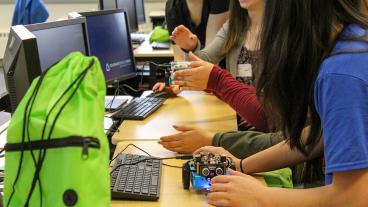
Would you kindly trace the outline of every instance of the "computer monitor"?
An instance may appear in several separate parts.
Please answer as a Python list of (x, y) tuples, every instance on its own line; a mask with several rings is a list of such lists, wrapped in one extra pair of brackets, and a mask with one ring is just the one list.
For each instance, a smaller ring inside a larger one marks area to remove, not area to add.
[(11, 27), (11, 29), (3, 61), (6, 83), (9, 94), (11, 111), (13, 112), (25, 94), (34, 78), (38, 76), (67, 55), (72, 52), (79, 51), (86, 55), (90, 54), (89, 53), (86, 37), (86, 29), (84, 17), (79, 19), (67, 20), (61, 21), (22, 26), (24, 25), (19, 25)]
[(107, 84), (110, 84), (136, 77), (136, 71), (128, 24), (127, 23), (127, 17), (125, 12), (121, 9), (109, 10), (79, 13), (86, 17), (90, 54), (97, 57), (101, 63), (101, 67), (104, 73)]
[(138, 31), (138, 24), (136, 10), (135, 0), (117, 0), (117, 8), (125, 10), (127, 13), (130, 32), (134, 32)]
[(104, 10), (115, 9), (117, 8), (116, 4), (116, 0), (99, 0), (99, 6), (100, 10)]
[(138, 24), (144, 24), (146, 22), (145, 15), (144, 0), (135, 0), (136, 10)]

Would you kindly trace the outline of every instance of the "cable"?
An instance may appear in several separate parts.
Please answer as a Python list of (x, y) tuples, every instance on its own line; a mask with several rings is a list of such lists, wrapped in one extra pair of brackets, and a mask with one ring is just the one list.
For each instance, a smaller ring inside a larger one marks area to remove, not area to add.
[(163, 163), (163, 165), (170, 167), (177, 168), (181, 168), (179, 169), (183, 168), (180, 166), (168, 165), (170, 164)]
[[(125, 148), (118, 153), (110, 162), (110, 165), (112, 161), (113, 161), (130, 146), (132, 146), (138, 149), (148, 155), (151, 158), (146, 158), (136, 162), (128, 164), (120, 164), (114, 167), (110, 173), (111, 175), (114, 171), (122, 166), (127, 165), (135, 165), (141, 162), (148, 160), (160, 160), (177, 159), (187, 160), (193, 158), (193, 156), (189, 154), (185, 155), (180, 155), (173, 157), (162, 158), (152, 157), (152, 155), (147, 152), (139, 147), (133, 144), (128, 144)], [(177, 166), (175, 166), (163, 163), (163, 165), (170, 167), (178, 168), (182, 168), (181, 167)], [(111, 165), (110, 167), (112, 167)]]
[(123, 84), (122, 86), (127, 88), (134, 92), (139, 92), (139, 90), (137, 90), (126, 84)]
[(8, 128), (9, 127), (5, 127), (0, 133), (0, 135), (4, 133)]

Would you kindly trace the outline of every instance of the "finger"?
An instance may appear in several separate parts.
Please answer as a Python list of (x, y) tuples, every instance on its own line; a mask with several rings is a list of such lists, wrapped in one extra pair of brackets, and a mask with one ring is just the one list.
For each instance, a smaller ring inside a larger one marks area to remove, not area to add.
[(160, 140), (161, 142), (165, 142), (178, 141), (180, 140), (182, 136), (181, 137), (182, 133), (179, 133), (177, 134), (166, 136), (161, 137)]
[(247, 175), (241, 172), (237, 171), (236, 171), (229, 169), (230, 175), (235, 176), (247, 176)]
[(187, 131), (195, 130), (196, 128), (196, 127), (188, 125), (173, 125), (173, 126), (176, 130), (184, 132)]
[(180, 31), (190, 32), (189, 31), (189, 29), (183, 25), (180, 25), (176, 27), (175, 30)]
[(213, 183), (211, 184), (218, 183), (226, 183), (230, 182), (231, 178), (232, 180), (231, 176), (227, 176), (219, 175), (221, 176), (217, 176), (213, 178), (212, 178), (211, 182)]
[(189, 65), (190, 69), (194, 70), (192, 69), (203, 66), (204, 62), (202, 61), (192, 61), (192, 63), (191, 61)]
[(202, 152), (210, 152), (214, 150), (212, 149), (216, 147), (210, 146), (204, 146), (206, 147), (202, 147), (200, 148), (193, 152), (195, 153), (192, 154), (198, 154)]
[(212, 191), (210, 192), (228, 192), (228, 188), (227, 184), (221, 183), (213, 183), (211, 186), (210, 190)]
[(189, 59), (192, 61), (202, 61), (200, 58), (195, 55), (193, 54), (195, 53), (189, 52)]
[(230, 202), (226, 199), (212, 200), (211, 201), (209, 198), (208, 203), (214, 206), (218, 206), (225, 207), (230, 206)]
[(173, 77), (173, 79), (175, 79), (179, 77), (192, 76), (195, 74), (195, 70), (194, 73), (192, 69), (183, 69), (185, 70), (181, 70), (174, 72)]
[(180, 89), (183, 91), (197, 91), (199, 90), (194, 87), (181, 87)]
[(159, 91), (163, 91), (166, 85), (166, 84), (163, 83), (159, 85), (158, 90)]
[(159, 142), (160, 144), (166, 148), (170, 148), (170, 149), (172, 148), (176, 148), (181, 146), (182, 144), (182, 142), (180, 141), (172, 141), (168, 142)]

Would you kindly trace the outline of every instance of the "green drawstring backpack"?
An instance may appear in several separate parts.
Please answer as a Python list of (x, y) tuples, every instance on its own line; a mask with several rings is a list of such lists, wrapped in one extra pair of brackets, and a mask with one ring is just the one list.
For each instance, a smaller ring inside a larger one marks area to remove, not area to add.
[(69, 55), (48, 70), (34, 81), (13, 115), (7, 134), (7, 140), (5, 158), (5, 173), (4, 206), (45, 206), (49, 207), (70, 206), (85, 206), (92, 207), (110, 205), (110, 185), (108, 156), (109, 152), (108, 142), (103, 128), (105, 87), (104, 77), (98, 59), (94, 57), (84, 57), (79, 51)]

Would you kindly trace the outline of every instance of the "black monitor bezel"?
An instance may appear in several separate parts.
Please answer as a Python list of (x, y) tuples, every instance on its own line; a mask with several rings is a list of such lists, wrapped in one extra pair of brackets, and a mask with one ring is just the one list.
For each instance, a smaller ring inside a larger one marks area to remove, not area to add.
[[(99, 9), (102, 10), (108, 10), (110, 9), (105, 9), (104, 6), (104, 0), (99, 0)], [(117, 8), (117, 0), (114, 0), (115, 4), (115, 8)]]
[[(134, 15), (132, 16), (134, 16), (136, 20), (136, 24), (134, 25), (134, 29), (132, 30), (130, 29), (130, 32), (130, 33), (135, 32), (137, 32), (139, 30), (139, 26), (138, 19), (136, 11), (136, 4), (135, 0), (128, 0), (128, 1), (132, 1), (134, 5), (134, 9), (136, 14)], [(116, 7), (117, 9), (121, 9), (126, 13), (125, 9), (119, 8), (118, 6), (118, 2), (119, 0), (117, 0), (116, 1)], [(131, 28), (131, 26), (128, 18), (127, 19), (128, 19), (128, 23), (129, 27), (130, 28)], [(125, 1), (127, 0), (121, 0), (119, 1)], [(127, 14), (127, 18), (128, 16)]]
[[(146, 0), (135, 0), (136, 13), (137, 19), (137, 23), (140, 24), (145, 24), (146, 22), (145, 7), (144, 5), (145, 1)], [(138, 1), (142, 1), (142, 5), (144, 18), (143, 22), (140, 22), (138, 16), (137, 7), (138, 9), (136, 1), (137, 2)]]
[(88, 56), (90, 55), (90, 51), (89, 49), (87, 29), (86, 20), (84, 17), (82, 17), (78, 18), (65, 20), (62, 20), (53, 22), (49, 22), (36, 24), (25, 25), (23, 26), (33, 34), (34, 31), (40, 31), (40, 30), (56, 28), (66, 26), (81, 24), (82, 26), (84, 39), (84, 43), (86, 51), (85, 50), (86, 54), (84, 55)]
[[(114, 10), (103, 10), (97, 11), (83, 12), (79, 12), (80, 15), (84, 17), (93, 16), (97, 16), (111, 14), (119, 13), (123, 13), (125, 19), (127, 24), (126, 24), (128, 43), (129, 51), (131, 58), (132, 56), (132, 61), (134, 72), (129, 74), (117, 77), (111, 80), (106, 80), (107, 85), (108, 84), (112, 84), (117, 83), (121, 81), (127, 80), (133, 78), (137, 76), (136, 71), (136, 67), (134, 54), (131, 42), (130, 31), (130, 29), (127, 14), (123, 9), (116, 9)], [(86, 30), (88, 30), (88, 23), (86, 19)], [(88, 33), (87, 36), (88, 38)]]

